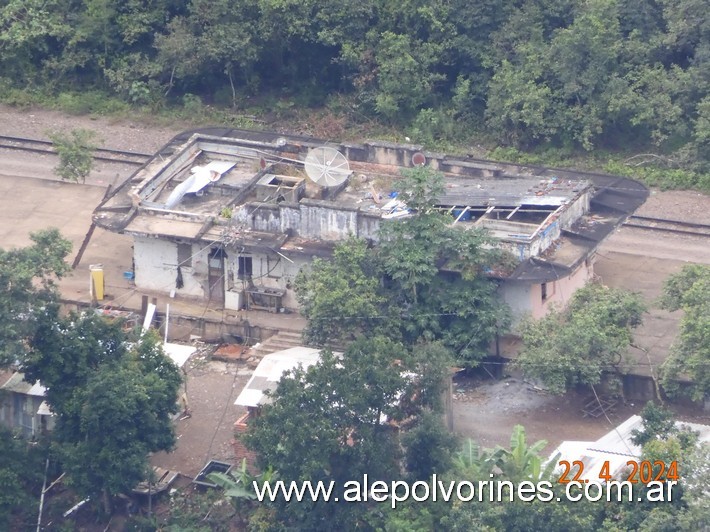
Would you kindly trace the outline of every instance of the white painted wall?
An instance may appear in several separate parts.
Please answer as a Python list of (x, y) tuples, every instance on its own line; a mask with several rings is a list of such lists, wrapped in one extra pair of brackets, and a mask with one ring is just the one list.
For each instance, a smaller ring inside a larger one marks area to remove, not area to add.
[(499, 289), (499, 293), (506, 304), (510, 307), (513, 317), (513, 328), (525, 317), (530, 315), (532, 311), (531, 286), (529, 283), (516, 281), (504, 281)]
[(176, 288), (177, 270), (178, 259), (177, 244), (171, 240), (135, 236), (134, 242), (135, 280), (137, 288), (167, 293), (175, 289), (177, 294), (199, 297), (205, 297), (205, 291), (207, 280), (207, 259), (208, 249), (196, 254), (201, 249), (195, 245), (191, 246), (194, 254), (191, 267), (187, 266), (181, 267), (184, 286), (181, 290)]

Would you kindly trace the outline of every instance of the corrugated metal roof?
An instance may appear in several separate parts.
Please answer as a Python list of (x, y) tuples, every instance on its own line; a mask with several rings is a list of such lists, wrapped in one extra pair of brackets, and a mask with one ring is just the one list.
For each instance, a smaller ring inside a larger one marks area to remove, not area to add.
[(40, 397), (45, 395), (46, 390), (38, 381), (33, 384), (24, 380), (24, 374), (20, 372), (15, 372), (0, 388), (17, 393)]
[[(584, 469), (580, 477), (581, 481), (600, 482), (601, 468), (608, 463), (608, 471), (612, 476), (616, 476), (626, 469), (628, 460), (639, 460), (642, 454), (642, 449), (631, 441), (632, 431), (643, 429), (643, 419), (638, 415), (634, 415), (594, 442), (584, 441), (565, 441), (551, 454), (550, 459), (560, 452), (559, 460), (566, 460), (571, 463), (575, 460), (582, 460), (584, 464)], [(683, 422), (675, 422), (676, 427), (680, 429), (689, 429), (699, 433), (699, 442), (710, 442), (710, 426)]]

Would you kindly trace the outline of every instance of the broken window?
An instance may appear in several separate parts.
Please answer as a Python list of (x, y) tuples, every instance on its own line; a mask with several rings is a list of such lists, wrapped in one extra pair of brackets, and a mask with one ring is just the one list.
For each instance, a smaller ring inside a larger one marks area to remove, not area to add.
[(251, 278), (253, 273), (253, 264), (252, 257), (240, 256), (238, 259), (238, 278), (243, 280)]
[(188, 268), (192, 267), (192, 244), (186, 243), (177, 243), (178, 266)]

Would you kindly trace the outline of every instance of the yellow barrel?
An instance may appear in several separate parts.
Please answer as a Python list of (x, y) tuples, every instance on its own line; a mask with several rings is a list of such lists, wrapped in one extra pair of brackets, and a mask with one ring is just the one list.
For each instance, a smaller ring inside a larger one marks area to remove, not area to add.
[(90, 293), (92, 298), (98, 301), (102, 301), (104, 298), (104, 291), (105, 287), (104, 282), (103, 264), (96, 264), (94, 265), (90, 265)]

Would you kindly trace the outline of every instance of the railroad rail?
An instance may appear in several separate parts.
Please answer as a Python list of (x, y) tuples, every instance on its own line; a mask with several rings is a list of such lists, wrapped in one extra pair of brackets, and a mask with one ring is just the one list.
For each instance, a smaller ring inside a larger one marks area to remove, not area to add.
[[(30, 152), (56, 155), (52, 142), (43, 140), (25, 138), (0, 135), (0, 148)], [(150, 154), (104, 148), (96, 148), (94, 152), (93, 158), (97, 160), (114, 163), (119, 163), (137, 166), (142, 166), (153, 156)]]
[(705, 237), (710, 237), (710, 224), (706, 224), (661, 218), (632, 215), (628, 217), (624, 225), (627, 227), (631, 227), (648, 230)]

